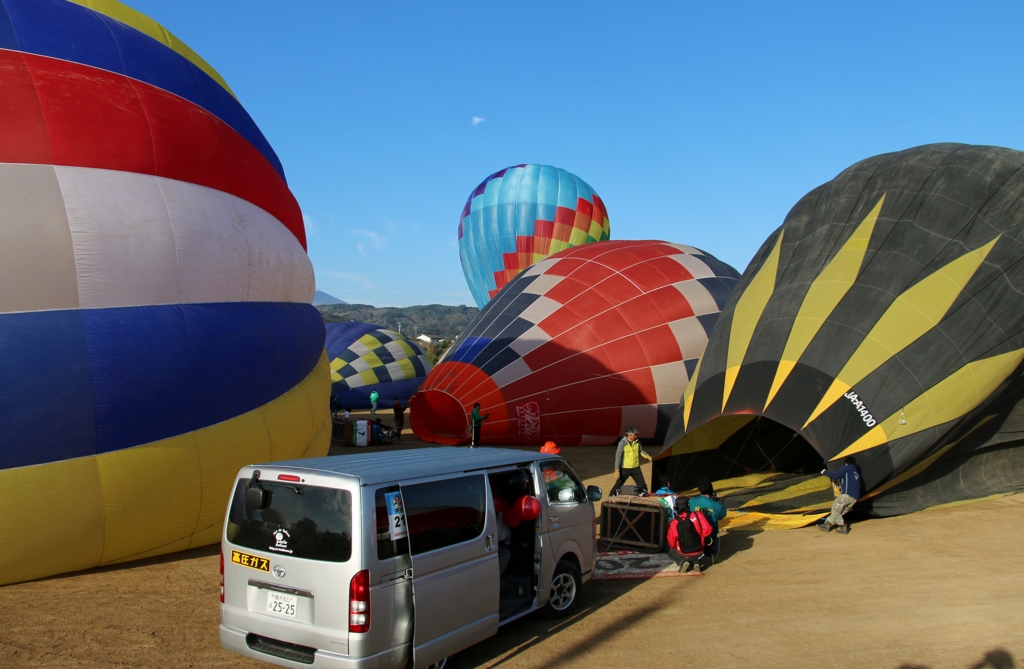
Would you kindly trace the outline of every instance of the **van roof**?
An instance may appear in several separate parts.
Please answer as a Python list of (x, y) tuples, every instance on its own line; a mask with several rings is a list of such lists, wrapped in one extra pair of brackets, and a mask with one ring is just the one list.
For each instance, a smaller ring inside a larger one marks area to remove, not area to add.
[(356, 476), (365, 485), (405, 479), (419, 478), (456, 472), (470, 471), (542, 460), (563, 459), (558, 456), (540, 452), (501, 448), (429, 447), (402, 450), (367, 453), (357, 453), (316, 458), (264, 463), (252, 467), (283, 467)]

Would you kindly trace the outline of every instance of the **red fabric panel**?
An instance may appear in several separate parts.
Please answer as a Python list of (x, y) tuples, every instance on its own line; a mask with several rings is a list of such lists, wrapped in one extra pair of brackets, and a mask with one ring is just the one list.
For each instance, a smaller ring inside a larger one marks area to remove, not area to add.
[(0, 50), (0, 71), (4, 85), (0, 103), (0, 162), (65, 165), (128, 171), (180, 180), (221, 190), (251, 202), (277, 218), (306, 246), (301, 212), (290, 190), (263, 155), (229, 126), (196, 105), (160, 89), (114, 73), (60, 60)]
[(576, 216), (575, 210), (565, 207), (557, 206), (556, 208), (555, 223), (559, 223), (565, 225), (572, 226), (575, 220)]
[(45, 121), (27, 68), (19, 52), (0, 51), (0, 81), (3, 85), (0, 95), (0, 160), (5, 156), (19, 156), (18, 161), (8, 161), (34, 164), (53, 164)]
[(594, 206), (591, 202), (583, 198), (578, 198), (576, 211), (584, 215), (589, 219), (593, 219)]

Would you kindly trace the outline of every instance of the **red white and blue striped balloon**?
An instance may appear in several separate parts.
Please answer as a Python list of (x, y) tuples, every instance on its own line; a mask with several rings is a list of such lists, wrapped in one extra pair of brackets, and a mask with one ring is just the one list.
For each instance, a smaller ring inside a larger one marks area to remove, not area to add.
[(160, 25), (114, 0), (0, 0), (0, 356), (0, 535), (9, 538), (0, 554), (0, 584), (217, 542), (226, 498), (236, 468), (248, 462), (324, 454), (329, 440), (329, 381), (322, 319), (310, 303), (315, 287), (299, 206), (287, 186), (279, 160), (251, 118), (215, 70)]

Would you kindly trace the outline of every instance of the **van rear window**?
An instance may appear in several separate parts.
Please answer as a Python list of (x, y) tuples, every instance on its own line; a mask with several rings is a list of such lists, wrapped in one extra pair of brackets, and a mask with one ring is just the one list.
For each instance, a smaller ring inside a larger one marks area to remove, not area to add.
[(306, 559), (333, 562), (345, 562), (350, 559), (352, 530), (351, 495), (348, 491), (331, 488), (271, 481), (260, 481), (260, 486), (270, 493), (269, 505), (264, 509), (248, 509), (245, 504), (245, 490), (248, 480), (241, 480), (236, 484), (228, 519), (227, 537), (230, 543), (243, 547)]

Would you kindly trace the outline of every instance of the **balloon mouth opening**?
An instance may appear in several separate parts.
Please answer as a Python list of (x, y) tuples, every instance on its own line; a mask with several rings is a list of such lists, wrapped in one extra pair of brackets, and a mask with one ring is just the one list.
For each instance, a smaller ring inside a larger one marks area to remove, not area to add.
[[(734, 432), (714, 449), (669, 456), (657, 459), (659, 474), (676, 490), (695, 488), (701, 478), (718, 481), (754, 474), (772, 474), (796, 476), (817, 475), (825, 458), (797, 430), (760, 415), (752, 415), (749, 422)], [(716, 418), (700, 426), (699, 430), (714, 430), (713, 423), (726, 420), (735, 420), (738, 416), (729, 415)], [(673, 447), (666, 444), (666, 451)]]
[(456, 398), (449, 394), (439, 390), (431, 389), (416, 393), (410, 400), (412, 427), (415, 435), (423, 441), (445, 445), (457, 445), (469, 442), (469, 422), (466, 410)]

